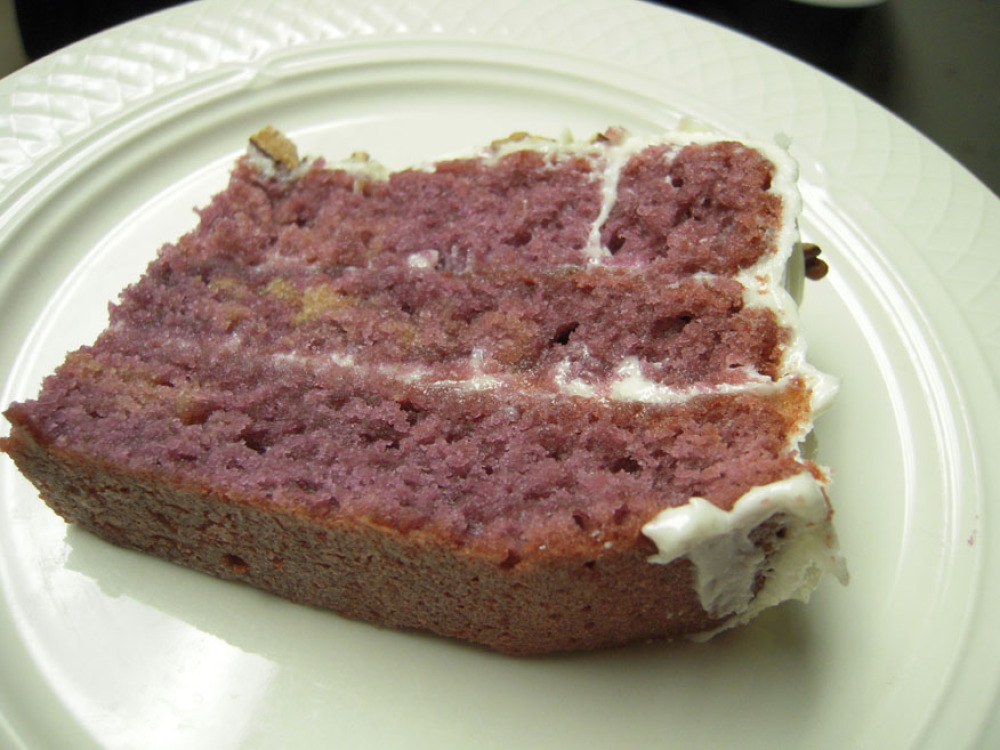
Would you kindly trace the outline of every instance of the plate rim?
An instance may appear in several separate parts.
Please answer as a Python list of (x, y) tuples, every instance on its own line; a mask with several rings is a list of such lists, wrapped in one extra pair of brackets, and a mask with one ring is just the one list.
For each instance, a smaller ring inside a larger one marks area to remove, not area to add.
[[(119, 30), (102, 34), (73, 46), (63, 53), (58, 53), (48, 58), (46, 63), (50, 68), (58, 66), (60, 60), (68, 60), (74, 56), (83, 54), (89, 45), (93, 45), (97, 48), (106, 43), (109, 38), (113, 39), (118, 38)], [(68, 131), (67, 137), (60, 139), (52, 152), (43, 152), (43, 156), (54, 155), (71, 151), (78, 146), (82, 139), (86, 139), (88, 133), (92, 134), (93, 130), (84, 129), (79, 131)], [(13, 197), (15, 201), (15, 207), (19, 205), (18, 201), (30, 200), (30, 195), (23, 191), (23, 184), (16, 175), (14, 181), (9, 183), (6, 189), (0, 188), (0, 199), (4, 196)], [(39, 72), (29, 65), (28, 68), (0, 81), (0, 97), (6, 94), (5, 87), (18, 88), (21, 81)], [(985, 383), (982, 377), (975, 381), (975, 392), (981, 392), (984, 387), (988, 389), (988, 381), (993, 378), (993, 389), (992, 394), (994, 402), (996, 398), (996, 387), (995, 382), (996, 374), (988, 364), (986, 368), (987, 377)], [(123, 105), (122, 109), (117, 112), (107, 116), (103, 121), (97, 118), (96, 122), (102, 122), (106, 125), (113, 118), (126, 116), (130, 107), (140, 106), (141, 99), (137, 99)], [(194, 3), (188, 12), (194, 13), (196, 9), (200, 13), (205, 13), (206, 17), (211, 15), (207, 9), (217, 10), (228, 3), (217, 3), (202, 6), (202, 3)], [(956, 379), (955, 387), (966, 386), (961, 389), (964, 393), (968, 388), (967, 375), (952, 374)], [(143, 19), (134, 23), (136, 28), (150, 28), (151, 23), (155, 25), (156, 21), (148, 19)], [(155, 16), (160, 21), (178, 14), (176, 9), (171, 9)], [(982, 440), (981, 432), (975, 427), (976, 421), (969, 421), (969, 429), (975, 434), (978, 441)], [(615, 7), (622, 7), (618, 4), (604, 2), (600, 0), (594, 4), (604, 9)], [(661, 13), (673, 13), (679, 16), (684, 15), (670, 9), (657, 7), (654, 12)], [(976, 337), (967, 337), (961, 342), (966, 346), (976, 342)], [(252, 5), (254, 8), (280, 4), (260, 2)], [(512, 6), (528, 5), (517, 0), (513, 2), (509, 2), (505, 5)], [(986, 359), (976, 350), (972, 357), (978, 357), (986, 365)], [(316, 2), (308, 4), (310, 8), (322, 7), (325, 3)], [(697, 19), (688, 19), (684, 22), (692, 22), (696, 24), (708, 24)], [(983, 202), (983, 206), (990, 206), (989, 195), (987, 190), (987, 197)], [(980, 483), (985, 483), (985, 472), (979, 475)], [(991, 407), (993, 412), (997, 411), (995, 403), (992, 407), (987, 403), (987, 412)], [(927, 141), (925, 146), (933, 149), (938, 148)], [(5, 135), (0, 122), (0, 140)], [(995, 681), (993, 686), (995, 703), (995, 696), (998, 686)], [(948, 350), (949, 346), (941, 342), (944, 351)], [(910, 134), (910, 138), (915, 135), (919, 138), (923, 138), (914, 132)], [(887, 217), (882, 217), (891, 225), (892, 221)], [(0, 250), (4, 248), (4, 243), (0, 239)], [(982, 529), (986, 529), (986, 519), (984, 519)], [(435, 7), (440, 8), (444, 4), (438, 3)], [(31, 173), (31, 165), (27, 169), (27, 173)], [(52, 124), (53, 129), (58, 129), (56, 124)], [(963, 168), (957, 167), (960, 175)], [(983, 576), (989, 572), (984, 569)], [(1000, 205), (1000, 200), (996, 200), (996, 204)], [(920, 250), (918, 242), (917, 249)]]

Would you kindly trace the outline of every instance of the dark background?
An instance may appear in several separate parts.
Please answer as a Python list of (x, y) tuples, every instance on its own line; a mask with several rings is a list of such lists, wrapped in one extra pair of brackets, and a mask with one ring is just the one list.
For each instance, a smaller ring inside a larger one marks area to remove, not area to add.
[[(822, 7), (786, 0), (673, 0), (660, 3), (712, 20), (791, 54), (836, 77), (885, 106), (934, 141), (981, 179), (995, 193), (1000, 194), (1000, 0), (889, 0), (874, 6), (850, 9)], [(178, 4), (173, 0), (14, 0), (21, 39), (28, 60), (33, 60), (85, 36), (143, 14)]]

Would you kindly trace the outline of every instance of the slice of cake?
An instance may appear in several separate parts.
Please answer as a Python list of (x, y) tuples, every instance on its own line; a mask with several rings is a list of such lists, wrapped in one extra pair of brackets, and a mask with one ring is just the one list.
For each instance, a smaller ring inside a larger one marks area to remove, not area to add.
[(424, 629), (518, 654), (608, 646), (642, 639), (712, 634), (788, 598), (806, 598), (826, 571), (845, 576), (833, 536), (825, 470), (800, 455), (799, 446), (835, 388), (808, 363), (784, 275), (798, 243), (795, 167), (783, 150), (681, 133), (649, 139), (611, 130), (586, 143), (514, 135), (474, 155), (390, 174), (363, 154), (337, 164), (300, 160), (291, 142), (265, 129), (235, 167), (228, 188), (201, 211), (197, 229), (163, 248), (139, 281), (124, 291), (98, 341), (70, 354), (34, 400), (9, 406), (10, 435), (0, 445), (59, 515), (110, 541), (378, 625)]

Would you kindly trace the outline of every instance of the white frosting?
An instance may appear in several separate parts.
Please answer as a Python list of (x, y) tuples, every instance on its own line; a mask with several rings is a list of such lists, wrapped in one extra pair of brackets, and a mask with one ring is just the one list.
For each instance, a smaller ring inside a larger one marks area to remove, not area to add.
[(413, 253), (408, 256), (407, 261), (409, 267), (417, 269), (425, 269), (434, 268), (440, 259), (440, 253), (435, 249), (426, 249), (422, 251)]
[(332, 353), (329, 355), (331, 361), (338, 366), (347, 368), (355, 366), (355, 360), (352, 354), (346, 353)]
[(774, 381), (751, 370), (745, 370), (748, 380), (742, 383), (695, 386), (684, 389), (665, 385), (651, 380), (642, 373), (640, 360), (636, 357), (632, 356), (623, 359), (615, 373), (615, 377), (611, 382), (609, 395), (612, 400), (637, 402), (661, 405), (679, 404), (707, 394), (728, 394), (746, 392), (764, 393), (782, 388), (785, 384), (780, 381)]
[[(847, 582), (846, 566), (838, 554), (836, 541), (829, 519), (829, 507), (820, 483), (807, 472), (767, 485), (753, 488), (740, 498), (728, 513), (700, 497), (693, 497), (686, 505), (665, 509), (643, 527), (643, 533), (657, 545), (658, 553), (649, 558), (652, 563), (667, 564), (686, 556), (693, 565), (697, 592), (704, 609), (714, 617), (735, 616), (727, 627), (749, 619), (762, 609), (788, 599), (807, 599), (825, 572), (833, 573), (843, 584)], [(751, 540), (751, 531), (771, 518), (779, 519), (784, 527), (783, 537), (772, 537), (775, 548), (769, 555)], [(764, 577), (762, 588), (755, 594), (755, 584), (762, 573)]]
[(604, 259), (611, 257), (611, 253), (608, 248), (604, 246), (601, 240), (601, 228), (610, 215), (616, 201), (619, 178), (621, 171), (631, 156), (639, 150), (637, 143), (631, 147), (609, 149), (604, 169), (602, 175), (601, 207), (597, 217), (591, 226), (588, 242), (583, 253), (589, 258), (591, 263), (598, 264)]
[(563, 360), (555, 367), (554, 381), (557, 387), (562, 394), (572, 396), (577, 396), (587, 398), (596, 398), (600, 397), (598, 390), (595, 386), (579, 378), (569, 379), (568, 374), (571, 364), (569, 360)]

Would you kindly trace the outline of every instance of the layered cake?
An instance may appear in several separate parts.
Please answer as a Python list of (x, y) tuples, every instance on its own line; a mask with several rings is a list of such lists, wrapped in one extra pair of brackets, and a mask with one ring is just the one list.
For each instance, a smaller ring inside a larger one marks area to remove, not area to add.
[(362, 153), (338, 163), (301, 159), (288, 139), (270, 128), (255, 135), (225, 189), (201, 210), (197, 229), (162, 249), (139, 281), (123, 292), (97, 342), (69, 354), (35, 399), (8, 407), (11, 434), (0, 445), (58, 514), (106, 540), (384, 627), (425, 629), (513, 654), (596, 648), (646, 639), (709, 635), (748, 620), (765, 607), (809, 595), (827, 571), (844, 577), (832, 530), (826, 470), (801, 456), (800, 445), (836, 387), (807, 362), (787, 275), (799, 269), (795, 167), (783, 149), (680, 133), (643, 138), (612, 129), (586, 142), (515, 135), (474, 154), (390, 173)]

